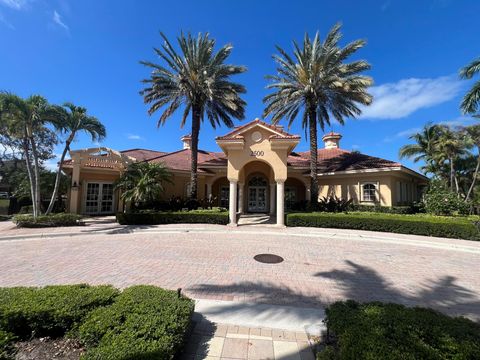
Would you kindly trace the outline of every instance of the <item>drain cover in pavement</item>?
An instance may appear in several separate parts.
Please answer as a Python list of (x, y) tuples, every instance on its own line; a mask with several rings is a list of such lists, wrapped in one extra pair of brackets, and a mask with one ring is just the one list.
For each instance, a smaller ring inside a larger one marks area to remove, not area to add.
[(284, 260), (283, 258), (277, 255), (271, 254), (259, 254), (255, 256), (254, 255), (254, 259), (259, 262), (269, 264), (275, 264), (283, 262)]

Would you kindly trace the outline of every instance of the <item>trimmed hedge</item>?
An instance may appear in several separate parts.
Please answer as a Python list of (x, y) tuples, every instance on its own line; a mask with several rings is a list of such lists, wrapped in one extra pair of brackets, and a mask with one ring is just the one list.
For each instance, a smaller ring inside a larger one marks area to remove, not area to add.
[(95, 310), (88, 317), (85, 322), (79, 329), (80, 340), (90, 348), (85, 355), (85, 359), (172, 359), (181, 349), (184, 343), (186, 331), (189, 327), (194, 308), (194, 302), (186, 297), (178, 297), (176, 292), (164, 290), (153, 286), (133, 286), (123, 291), (113, 305)]
[(321, 227), (364, 230), (410, 234), (474, 240), (480, 240), (480, 233), (478, 228), (472, 221), (467, 218), (455, 217), (441, 217), (425, 215), (408, 215), (373, 213), (318, 213), (293, 213), (287, 215), (287, 226)]
[(64, 286), (49, 286), (42, 288), (17, 287), (13, 288), (0, 288), (0, 359), (13, 359), (13, 342), (17, 340), (27, 340), (33, 337), (49, 336), (54, 337), (66, 335), (80, 339), (86, 349), (85, 359), (172, 359), (179, 354), (190, 326), (191, 317), (194, 309), (194, 302), (187, 298), (180, 296), (174, 291), (169, 291), (153, 286), (135, 286), (126, 289), (122, 292), (110, 286), (68, 285)]
[(41, 215), (35, 219), (33, 215), (17, 215), (13, 217), (13, 222), (19, 227), (25, 227), (29, 228), (38, 227), (51, 227), (74, 226), (81, 225), (80, 221), (83, 217), (81, 215), (68, 213), (57, 213), (59, 214)]
[(112, 304), (119, 291), (111, 286), (63, 285), (61, 286), (49, 286), (42, 288), (22, 287), (0, 288), (0, 329), (13, 334), (22, 339), (27, 339), (33, 336), (61, 336), (81, 322), (88, 312), (98, 307)]
[(116, 218), (118, 223), (124, 225), (145, 225), (168, 224), (195, 223), (201, 223), (227, 225), (229, 221), (228, 212), (212, 210), (195, 210), (191, 211), (167, 212), (149, 212), (127, 213), (117, 213)]
[(390, 360), (419, 359), (480, 359), (480, 325), (464, 318), (452, 318), (430, 309), (422, 308), (408, 308), (402, 305), (395, 304), (371, 303), (359, 304), (353, 301), (334, 303), (326, 309), (326, 324), (328, 329), (327, 346), (317, 354), (317, 360), (329, 360), (338, 359), (347, 360), (376, 359)]

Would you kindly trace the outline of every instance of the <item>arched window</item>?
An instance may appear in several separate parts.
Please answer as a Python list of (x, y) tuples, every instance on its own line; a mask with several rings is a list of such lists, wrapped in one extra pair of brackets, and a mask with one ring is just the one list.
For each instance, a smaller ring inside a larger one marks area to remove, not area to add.
[(377, 187), (375, 183), (366, 183), (362, 185), (362, 201), (369, 202), (374, 202), (376, 201), (376, 197)]
[(267, 186), (267, 182), (265, 178), (260, 176), (255, 176), (251, 178), (248, 184), (250, 186)]

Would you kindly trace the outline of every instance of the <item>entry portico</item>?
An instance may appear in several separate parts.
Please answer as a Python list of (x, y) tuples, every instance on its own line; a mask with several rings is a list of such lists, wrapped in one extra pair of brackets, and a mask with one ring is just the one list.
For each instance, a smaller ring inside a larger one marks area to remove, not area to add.
[(299, 142), (301, 137), (287, 133), (279, 126), (269, 125), (257, 119), (255, 121), (237, 128), (225, 136), (217, 137), (216, 141), (227, 157), (227, 178), (229, 182), (229, 216), (231, 225), (237, 225), (237, 212), (242, 213), (245, 202), (244, 196), (245, 192), (245, 185), (247, 185), (247, 209), (251, 212), (267, 212), (267, 205), (271, 214), (276, 210), (276, 224), (284, 227), (284, 208), (285, 182), (287, 178), (287, 162), (288, 156)]

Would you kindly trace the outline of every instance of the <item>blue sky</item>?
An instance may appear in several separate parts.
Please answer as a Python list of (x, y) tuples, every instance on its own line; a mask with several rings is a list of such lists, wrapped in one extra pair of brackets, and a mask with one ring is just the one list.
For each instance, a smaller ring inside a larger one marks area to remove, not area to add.
[[(136, 1), (0, 0), (0, 38), (2, 46), (0, 61), (0, 89), (26, 96), (35, 93), (44, 94), (52, 104), (70, 101), (85, 107), (107, 126), (108, 136), (102, 145), (117, 149), (144, 148), (172, 151), (181, 148), (180, 137), (189, 132), (189, 124), (183, 129), (179, 128), (180, 114), (171, 118), (166, 126), (156, 129), (157, 116), (149, 117), (139, 91), (142, 87), (140, 81), (149, 75), (149, 70), (139, 64), (140, 60), (158, 61), (151, 48), (161, 46), (160, 30), (173, 40), (180, 31), (210, 32), (220, 46), (230, 42), (234, 47), (230, 62), (247, 66), (249, 71), (235, 78), (247, 87), (247, 109), (245, 122), (261, 116), (263, 109), (262, 99), (267, 93), (265, 75), (275, 73), (275, 66), (271, 57), (277, 44), (290, 51), (292, 39), (301, 40), (305, 32), (325, 34), (338, 21), (343, 22), (344, 44), (362, 37), (369, 42), (356, 56), (372, 63), (370, 74), (376, 83), (371, 91), (375, 98), (373, 105), (366, 109), (360, 119), (347, 121), (345, 126), (334, 125), (327, 129), (343, 133), (342, 147), (393, 160), (398, 160), (398, 148), (408, 142), (408, 136), (427, 122), (444, 122), (455, 125), (470, 124), (475, 121), (461, 115), (459, 108), (460, 99), (472, 82), (458, 80), (458, 69), (480, 55), (478, 18), (480, 2), (475, 0), (451, 0), (277, 1)], [(213, 137), (230, 131), (225, 127), (214, 130), (206, 122), (201, 131), (200, 148), (219, 151)], [(81, 148), (94, 146), (86, 136), (79, 136), (73, 147)], [(296, 150), (308, 150), (308, 144), (305, 137)], [(299, 125), (291, 127), (290, 132), (305, 135)], [(418, 169), (418, 165), (403, 160), (405, 165)]]

